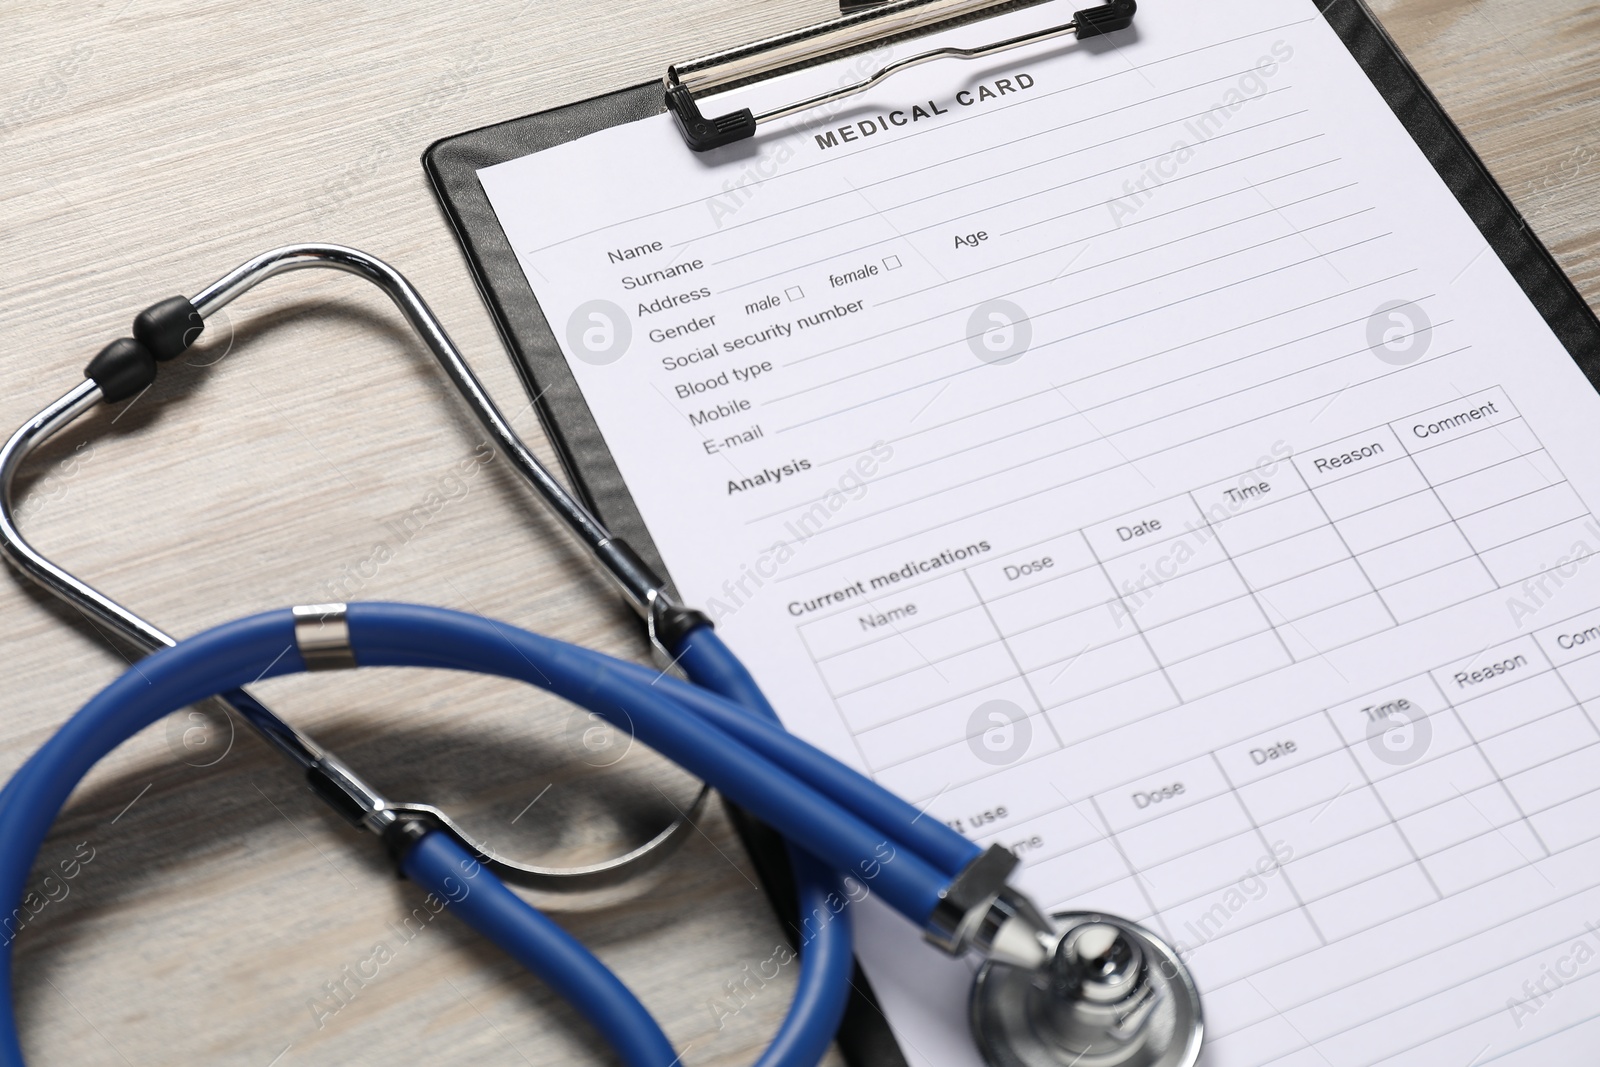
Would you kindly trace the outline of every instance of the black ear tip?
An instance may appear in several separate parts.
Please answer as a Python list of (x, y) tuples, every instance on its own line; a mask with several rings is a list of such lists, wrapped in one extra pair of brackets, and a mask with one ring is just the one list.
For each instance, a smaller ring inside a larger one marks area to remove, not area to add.
[(1096, 8), (1085, 9), (1075, 13), (1074, 19), (1077, 29), (1076, 35), (1079, 39), (1107, 34), (1131, 26), (1137, 10), (1136, 0), (1111, 0)]
[(157, 360), (146, 346), (133, 338), (119, 338), (106, 346), (91, 361), (85, 369), (85, 377), (95, 380), (105, 402), (114, 403), (136, 395), (156, 380)]
[(186, 351), (200, 335), (204, 328), (204, 320), (188, 299), (182, 295), (169, 298), (150, 306), (136, 317), (133, 328), (134, 337), (145, 346), (158, 361), (171, 360)]

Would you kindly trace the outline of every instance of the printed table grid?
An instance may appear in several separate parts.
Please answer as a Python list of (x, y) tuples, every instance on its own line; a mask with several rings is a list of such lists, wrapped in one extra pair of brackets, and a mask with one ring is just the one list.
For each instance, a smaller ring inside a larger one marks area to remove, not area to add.
[(1039, 756), (1561, 567), (1595, 529), (1594, 519), (1498, 387), (1315, 449), (1278, 455), (1246, 473), (1007, 554), (875, 593), (873, 601), (801, 623), (800, 634), (865, 762), (890, 783), (934, 769), (941, 781), (974, 781), (993, 767)]
[[(1600, 529), (1501, 390), (1495, 389), (1446, 405), (989, 560), (958, 566), (801, 625), (803, 640), (869, 766), (888, 784), (917, 778), (966, 783), (1326, 651), (1538, 575), (1568, 568), (1593, 551)], [(1251, 977), (1290, 975), (1291, 1006), (1314, 1039), (1360, 1044), (1400, 1005), (1348, 1004), (1344, 989), (1379, 955), (1409, 943), (1418, 1004), (1535, 955), (1495, 945), (1472, 973), (1439, 962), (1464, 939), (1489, 937), (1543, 889), (1544, 867), (1576, 864), (1561, 900), (1598, 888), (1600, 853), (1600, 687), (1600, 612), (1595, 618), (1559, 624), (1201, 756), (1045, 811), (1015, 812), (998, 837), (1024, 856), (1023, 882), (1061, 906), (1127, 913), (1159, 930), (1189, 958), (1207, 992), (1214, 1040), (1255, 1040), (1285, 1017), (1262, 1009)], [(1492, 1025), (1493, 1014), (1464, 993), (1450, 1009), (1462, 1026)], [(1424, 924), (1429, 934), (1385, 935), (1391, 923)], [(1304, 972), (1303, 960), (1326, 958), (1320, 971)]]
[[(1591, 711), (1600, 698), (1600, 613), (1589, 613), (1491, 648), (1463, 663), (1447, 665), (1178, 765), (1039, 813), (1005, 828), (1004, 840), (1041, 841), (1061, 832), (1062, 816), (1089, 835), (1061, 849), (1035, 845), (1028, 853), (1024, 881), (1071, 885), (1060, 864), (1094, 872), (1095, 881), (1059, 892), (1058, 907), (1118, 910), (1155, 926), (1191, 959), (1213, 1004), (1229, 989), (1330, 945), (1380, 936), (1388, 923), (1412, 921), (1454, 897), (1472, 897), (1473, 925), (1452, 925), (1431, 948), (1396, 965), (1420, 965), (1458, 942), (1600, 886), (1594, 875), (1600, 793), (1600, 734)], [(1580, 744), (1556, 747), (1533, 765), (1504, 774), (1485, 745), (1532, 730), (1574, 712), (1588, 732)], [(1224, 791), (1200, 789), (1188, 806), (1119, 824), (1113, 798), (1160, 789), (1207, 759), (1217, 768)], [(1271, 767), (1249, 781), (1233, 782), (1225, 763), (1240, 752), (1266, 752), (1269, 738), (1289, 736), (1322, 719), (1337, 741), (1306, 760)], [(1274, 835), (1300, 816), (1322, 817), (1356, 797), (1372, 797), (1383, 819), (1351, 822), (1344, 836), (1302, 849)], [(1530, 908), (1526, 891), (1495, 891), (1545, 860), (1582, 855), (1582, 887)], [(1571, 700), (1503, 728), (1472, 728), (1466, 722), (1475, 705), (1496, 701), (1513, 708), (1533, 685), (1561, 689)], [(1433, 767), (1458, 756), (1479, 762), (1486, 774), (1481, 784), (1421, 803), (1404, 803)], [(1206, 807), (1196, 825), (1220, 828), (1191, 838), (1192, 827), (1181, 825), (1169, 836), (1187, 845), (1151, 865), (1139, 861), (1129, 835)], [(1478, 959), (1482, 969), (1469, 976), (1441, 973), (1413, 999), (1419, 1002), (1570, 941), (1578, 929), (1557, 942), (1523, 946), (1511, 957)], [(1313, 869), (1319, 856), (1345, 868), (1354, 856), (1379, 856), (1369, 869), (1345, 873), (1351, 884), (1321, 894), (1296, 884), (1296, 873)], [(1169, 898), (1157, 880), (1186, 864), (1213, 874), (1203, 890)], [(1355, 770), (1340, 789), (1306, 790), (1295, 780), (1337, 759)], [(1430, 849), (1410, 841), (1419, 826), (1478, 819), (1471, 831)], [(1279, 784), (1299, 805), (1261, 820), (1251, 788)], [(1214, 1040), (1272, 1022), (1285, 1004), (1266, 1017), (1213, 1017)], [(1294, 1010), (1340, 994), (1345, 977), (1330, 967), (1320, 990), (1293, 1002)], [(1368, 710), (1407, 704), (1413, 719), (1373, 730)], [(1407, 1005), (1373, 1001), (1373, 1009), (1349, 1025), (1351, 1030)], [(1218, 804), (1231, 798), (1246, 819), (1222, 826)], [(1214, 873), (1231, 855), (1238, 876), (1219, 885)], [(1226, 941), (1230, 971), (1209, 971)], [(1384, 834), (1406, 844), (1403, 853), (1381, 851)], [(1243, 895), (1243, 910), (1225, 904), (1231, 890)], [(1498, 818), (1488, 815), (1502, 799), (1511, 801)], [(1433, 745), (1453, 728), (1457, 736)], [(1550, 829), (1563, 836), (1547, 844)]]

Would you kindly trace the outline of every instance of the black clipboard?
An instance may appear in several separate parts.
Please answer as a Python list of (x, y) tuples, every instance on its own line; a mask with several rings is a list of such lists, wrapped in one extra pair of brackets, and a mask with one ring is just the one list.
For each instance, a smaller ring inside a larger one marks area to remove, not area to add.
[[(661, 575), (668, 573), (480, 183), (476, 171), (621, 124), (666, 113), (663, 84), (659, 80), (442, 139), (429, 147), (422, 160), (439, 202), (454, 229), (478, 287), (569, 478), (586, 504), (615, 532), (629, 541)], [(1316, 0), (1319, 11), (1347, 48), (1563, 346), (1596, 389), (1600, 391), (1600, 321), (1362, 0)], [(852, 1067), (903, 1067), (905, 1061), (858, 967), (856, 990), (839, 1035), (839, 1047)], [(786, 919), (796, 911), (781, 840), (763, 827), (740, 818), (737, 826), (777, 913)]]

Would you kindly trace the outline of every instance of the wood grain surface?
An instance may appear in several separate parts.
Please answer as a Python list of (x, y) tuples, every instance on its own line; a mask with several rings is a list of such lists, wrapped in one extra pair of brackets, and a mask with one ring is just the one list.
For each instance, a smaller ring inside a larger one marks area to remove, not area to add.
[[(392, 261), (421, 289), (536, 452), (549, 451), (421, 172), (419, 153), (435, 138), (655, 77), (671, 61), (829, 15), (822, 0), (784, 4), (551, 0), (478, 4), (121, 0), (57, 3), (0, 9), (0, 426), (8, 430), (75, 384), (87, 359), (149, 301), (199, 287), (255, 252), (296, 239), (346, 242)], [(40, 547), (176, 635), (259, 609), (327, 599), (403, 599), (465, 608), (629, 657), (643, 654), (637, 627), (498, 459), (476, 459), (477, 430), (384, 298), (345, 276), (315, 273), (280, 278), (229, 307), (201, 346), (134, 403), (95, 413), (41, 453), (19, 482), (24, 527)], [(374, 841), (335, 820), (261, 741), (221, 719), (178, 716), (148, 729), (96, 769), (55, 827), (33, 881), (69, 866), (19, 940), (17, 1014), (34, 1064), (573, 1064), (613, 1062), (593, 1033), (545, 989), (447, 917), (402, 923), (423, 897), (391, 873)], [(653, 831), (693, 796), (693, 781), (640, 748), (592, 753), (581, 713), (511, 684), (439, 674), (367, 673), (274, 681), (258, 694), (396, 796), (448, 805), (499, 848), (548, 859), (594, 857)], [(1592, 304), (1600, 302), (1600, 14), (1592, 0), (1382, 0), (1382, 20)], [(751, 1063), (787, 1003), (793, 970), (735, 1003), (727, 992), (782, 939), (723, 815), (714, 805), (686, 846), (647, 880), (559, 905), (563, 921), (639, 992), (691, 1066)], [(7, 572), (0, 580), (0, 772), (8, 773), (70, 713), (127, 666), (126, 651)], [(395, 525), (420, 505), (427, 522)]]

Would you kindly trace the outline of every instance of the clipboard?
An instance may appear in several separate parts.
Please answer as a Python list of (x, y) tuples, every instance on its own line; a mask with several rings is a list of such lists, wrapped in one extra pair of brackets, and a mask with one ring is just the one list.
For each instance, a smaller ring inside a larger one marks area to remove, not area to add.
[[(822, 97), (764, 114), (704, 115), (694, 93), (720, 91), (897, 40), (1032, 6), (1041, 0), (895, 0), (836, 20), (671, 68), (663, 79), (442, 139), (426, 149), (423, 164), (446, 216), (454, 228), (470, 269), (540, 418), (577, 493), (604, 523), (631, 543), (659, 574), (668, 573), (477, 176), (478, 170), (531, 154), (608, 128), (672, 111), (691, 147), (709, 147), (754, 134), (761, 121), (792, 114)], [(1600, 391), (1600, 321), (1362, 0), (1316, 0), (1316, 6), (1589, 382)], [(847, 1063), (897, 1066), (906, 1063), (858, 967), (856, 990), (838, 1038)], [(782, 918), (795, 914), (784, 849), (775, 835), (747, 819), (735, 821), (773, 905)], [(909, 33), (895, 17), (932, 8), (919, 29)], [(991, 51), (1047, 38), (1031, 33), (1026, 40), (994, 42)], [(777, 57), (762, 65), (749, 62), (751, 56), (777, 48)], [(838, 45), (820, 58), (796, 58), (824, 44)], [(1131, 16), (1132, 2), (1116, 0), (1105, 9), (1125, 7)], [(698, 76), (721, 63), (721, 78)], [(885, 32), (876, 38), (865, 30), (874, 25)]]

